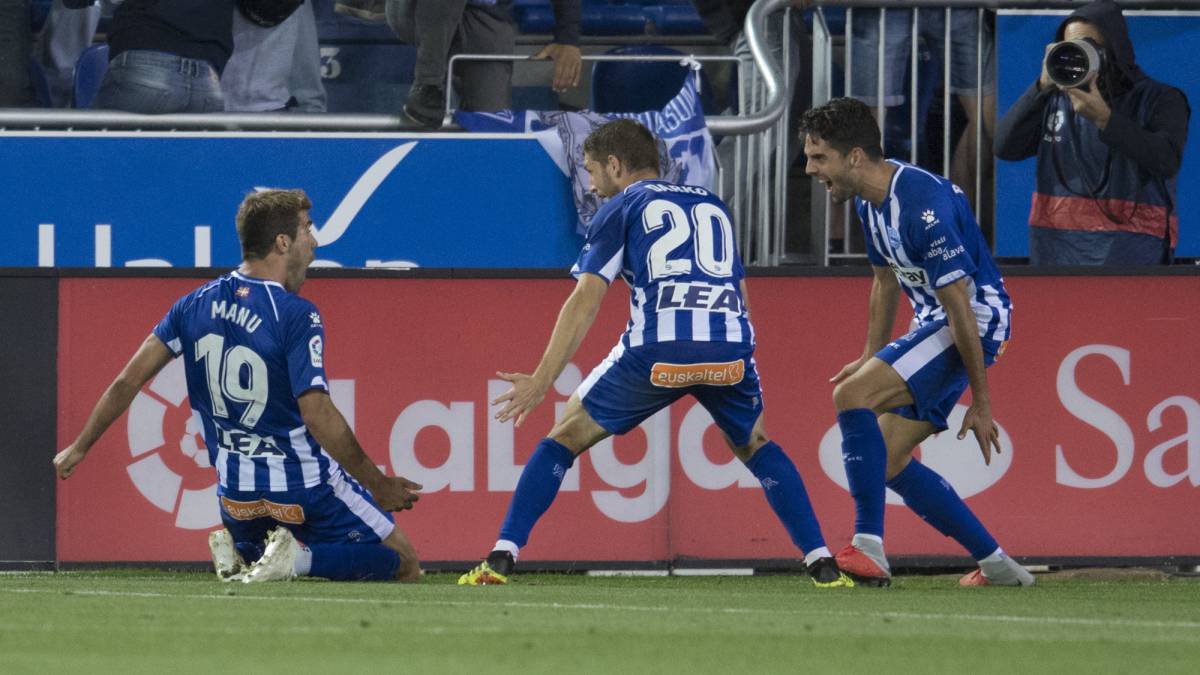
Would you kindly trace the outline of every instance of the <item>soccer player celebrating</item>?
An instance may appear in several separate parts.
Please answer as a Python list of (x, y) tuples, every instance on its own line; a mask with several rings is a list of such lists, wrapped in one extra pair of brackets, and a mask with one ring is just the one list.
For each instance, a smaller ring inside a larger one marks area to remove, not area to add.
[[(874, 271), (865, 351), (832, 378), (847, 477), (857, 507), (853, 543), (836, 554), (838, 566), (856, 580), (872, 585), (890, 584), (890, 570), (883, 548), (885, 485), (899, 494), (910, 508), (940, 532), (960, 543), (980, 565), (960, 580), (961, 585), (1032, 585), (1033, 575), (1009, 558), (945, 479), (910, 456), (917, 445), (932, 434), (948, 429), (947, 418), (968, 384), (973, 398), (958, 434), (960, 440), (972, 431), (987, 464), (994, 448), (999, 453), (998, 429), (993, 420), (985, 368), (999, 358), (1010, 335), (1011, 301), (963, 192), (946, 179), (904, 162), (883, 159), (880, 132), (870, 108), (855, 99), (840, 98), (805, 113), (802, 122), (808, 173), (825, 185), (834, 204), (853, 199), (866, 233), (867, 252)], [(909, 297), (915, 313), (911, 332), (890, 343), (899, 288)]]
[(597, 128), (582, 145), (592, 190), (609, 199), (591, 221), (584, 247), (572, 272), (578, 283), (561, 310), (544, 355), (533, 374), (498, 373), (513, 386), (491, 403), (504, 405), (494, 416), (501, 421), (515, 419), (518, 427), (543, 398), (579, 346), (592, 323), (610, 283), (621, 275), (631, 288), (631, 320), (617, 345), (571, 396), (563, 416), (541, 442), (523, 470), (493, 550), (482, 563), (459, 579), (459, 585), (505, 584), (537, 520), (549, 508), (576, 457), (611, 434), (623, 434), (684, 395), (691, 395), (711, 413), (732, 451), (762, 483), (767, 500), (804, 556), (808, 572), (817, 587), (853, 586), (839, 570), (824, 540), (800, 475), (787, 454), (765, 434), (759, 381), (753, 358), (755, 343), (746, 303), (744, 276), (728, 212), (721, 200), (704, 188), (676, 185), (659, 180), (659, 157), (654, 136), (633, 120), (617, 120)]
[(219, 506), (224, 528), (209, 535), (216, 574), (224, 581), (263, 582), (307, 575), (339, 580), (418, 580), (420, 572), (414, 549), (389, 512), (411, 508), (421, 486), (401, 477), (386, 477), (364, 453), (342, 415), (331, 402), (323, 365), (324, 326), (317, 308), (298, 294), (317, 245), (309, 215), (310, 199), (300, 190), (266, 190), (248, 195), (240, 205), (236, 223), (243, 254), (242, 266), (182, 297), (171, 308), (98, 401), (78, 438), (52, 460), (61, 479), (69, 478), (97, 439), (128, 407), (139, 390), (175, 357), (183, 355), (189, 400), (202, 425), (211, 464), (217, 469)]

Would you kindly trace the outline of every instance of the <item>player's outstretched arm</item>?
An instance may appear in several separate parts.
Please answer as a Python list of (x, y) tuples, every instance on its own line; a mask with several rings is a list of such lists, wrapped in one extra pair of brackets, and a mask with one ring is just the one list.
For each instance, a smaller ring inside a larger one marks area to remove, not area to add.
[(398, 511), (411, 508), (419, 498), (417, 492), (422, 486), (403, 477), (386, 477), (369, 458), (363, 450), (343, 417), (325, 391), (312, 389), (300, 395), (298, 402), (302, 418), (315, 439), (351, 476), (368, 489), (382, 507), (389, 511)]
[(492, 405), (506, 404), (494, 417), (503, 422), (516, 417), (515, 426), (520, 426), (528, 413), (538, 405), (578, 348), (594, 320), (608, 287), (607, 281), (598, 275), (583, 273), (579, 277), (576, 287), (562, 308), (545, 352), (534, 374), (497, 372), (498, 376), (512, 384), (512, 388), (492, 401)]
[(967, 412), (957, 437), (963, 439), (969, 429), (973, 432), (979, 445), (986, 464), (990, 464), (992, 449), (999, 453), (998, 429), (992, 417), (990, 398), (982, 347), (975, 315), (971, 307), (968, 284), (968, 278), (964, 277), (953, 283), (935, 291), (946, 312), (954, 341), (967, 371), (973, 401)]
[(867, 336), (863, 354), (857, 359), (845, 365), (830, 381), (834, 383), (839, 383), (855, 373), (887, 343), (893, 330), (898, 303), (899, 285), (890, 267), (872, 266), (874, 276), (869, 299), (869, 311)]
[(82, 431), (75, 441), (56, 455), (53, 461), (58, 477), (64, 480), (70, 477), (92, 446), (120, 415), (124, 413), (140, 389), (175, 357), (159, 337), (150, 334), (122, 371), (109, 386), (94, 407)]

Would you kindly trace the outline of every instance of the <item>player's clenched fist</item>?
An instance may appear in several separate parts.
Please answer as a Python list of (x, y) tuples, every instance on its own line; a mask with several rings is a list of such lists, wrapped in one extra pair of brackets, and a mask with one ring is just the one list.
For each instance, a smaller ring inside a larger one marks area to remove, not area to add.
[(77, 448), (76, 444), (72, 444), (60, 452), (54, 457), (53, 462), (56, 472), (59, 478), (64, 480), (70, 477), (79, 463), (83, 460), (85, 453)]

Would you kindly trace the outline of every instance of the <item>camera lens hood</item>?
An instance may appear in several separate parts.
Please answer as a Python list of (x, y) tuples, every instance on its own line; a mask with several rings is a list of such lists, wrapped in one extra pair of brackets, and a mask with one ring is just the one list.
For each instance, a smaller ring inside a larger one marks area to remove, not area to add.
[(1095, 78), (1102, 65), (1102, 52), (1092, 40), (1078, 39), (1059, 42), (1051, 46), (1046, 55), (1045, 66), (1050, 79), (1061, 88), (1082, 87)]

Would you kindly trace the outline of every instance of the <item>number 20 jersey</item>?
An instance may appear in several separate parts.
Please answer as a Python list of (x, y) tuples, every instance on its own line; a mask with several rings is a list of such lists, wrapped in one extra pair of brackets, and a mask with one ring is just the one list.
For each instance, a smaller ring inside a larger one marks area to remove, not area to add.
[(583, 273), (597, 274), (610, 283), (619, 275), (631, 286), (631, 318), (621, 341), (627, 348), (672, 341), (724, 342), (754, 344), (754, 336), (739, 286), (745, 274), (735, 243), (731, 217), (720, 199), (702, 187), (675, 185), (658, 179), (634, 183), (601, 206), (590, 223), (585, 244), (571, 272), (576, 278)]
[(233, 271), (178, 299), (153, 332), (176, 355), (183, 358), (189, 401), (202, 426), (211, 464), (216, 468), (221, 487), (243, 491), (281, 491), (316, 487), (340, 470), (336, 462), (324, 452), (305, 427), (296, 398), (310, 389), (328, 390), (323, 363), (325, 332), (316, 306), (275, 282), (252, 278)]

